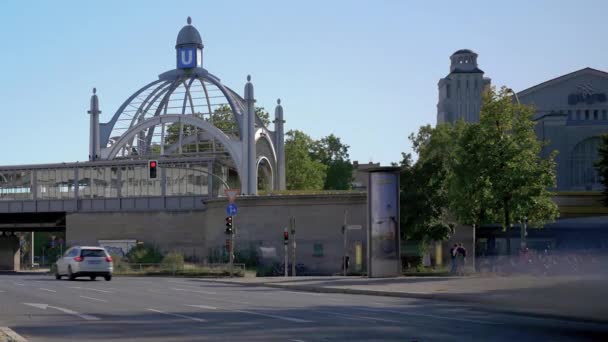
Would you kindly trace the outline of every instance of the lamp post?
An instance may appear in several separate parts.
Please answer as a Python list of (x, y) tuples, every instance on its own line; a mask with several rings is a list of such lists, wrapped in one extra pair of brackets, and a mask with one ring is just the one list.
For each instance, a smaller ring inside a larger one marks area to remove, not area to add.
[(505, 89), (512, 94), (513, 94), (514, 97), (518, 105), (521, 105), (521, 102), (520, 102), (517, 94), (513, 89), (509, 88)]
[(522, 251), (526, 251), (525, 250), (527, 246), (527, 242), (526, 240), (527, 234), (527, 227), (528, 219), (527, 217), (523, 217), (521, 224), (520, 235), (520, 247)]

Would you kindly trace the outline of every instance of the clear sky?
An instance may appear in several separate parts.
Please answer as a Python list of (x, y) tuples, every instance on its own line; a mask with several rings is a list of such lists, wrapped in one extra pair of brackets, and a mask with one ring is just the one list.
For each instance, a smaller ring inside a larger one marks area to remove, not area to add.
[(437, 81), (449, 72), (449, 55), (459, 48), (471, 48), (479, 54), (479, 66), (495, 85), (506, 85), (518, 91), (555, 77), (586, 67), (608, 70), (607, 25), (608, 1), (352, 1), (201, 1), (6, 1), (0, 1), (0, 93), (1, 143), (0, 165), (24, 164), (86, 160), (88, 155), (88, 105), (92, 87), (97, 87), (102, 111), (101, 121), (106, 122), (125, 99), (142, 86), (156, 79), (158, 74), (175, 67), (174, 47), (177, 34), (190, 15), (204, 41), (204, 67), (220, 78), (224, 84), (242, 93), (246, 75), (251, 73), (258, 103), (272, 113), (278, 96), (283, 100), (287, 129), (300, 129), (316, 139), (333, 133), (349, 145), (351, 160), (387, 163), (400, 160), (400, 153), (411, 149), (407, 136), (425, 124), (436, 124)]

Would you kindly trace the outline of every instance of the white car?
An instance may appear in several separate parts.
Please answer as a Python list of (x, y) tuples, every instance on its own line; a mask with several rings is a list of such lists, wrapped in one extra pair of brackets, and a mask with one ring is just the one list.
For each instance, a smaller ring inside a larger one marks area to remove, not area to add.
[(103, 276), (106, 281), (112, 280), (113, 264), (112, 259), (108, 252), (103, 247), (89, 246), (77, 246), (68, 249), (60, 259), (56, 262), (55, 273), (55, 277), (58, 281), (63, 276), (67, 276), (69, 280), (73, 280), (78, 277), (90, 277), (91, 280), (95, 280), (97, 276)]

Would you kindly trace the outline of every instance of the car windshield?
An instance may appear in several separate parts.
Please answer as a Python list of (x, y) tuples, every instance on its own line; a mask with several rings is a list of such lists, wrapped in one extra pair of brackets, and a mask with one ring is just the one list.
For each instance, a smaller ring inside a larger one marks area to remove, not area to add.
[(81, 252), (81, 256), (84, 257), (106, 257), (105, 251), (100, 249), (83, 249)]

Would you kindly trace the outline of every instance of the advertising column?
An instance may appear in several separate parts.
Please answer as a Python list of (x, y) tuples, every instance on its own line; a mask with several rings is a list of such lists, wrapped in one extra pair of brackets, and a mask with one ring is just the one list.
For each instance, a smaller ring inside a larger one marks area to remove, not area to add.
[(399, 167), (380, 167), (368, 170), (368, 212), (368, 277), (393, 277), (401, 275), (399, 215), (400, 211), (399, 194)]

